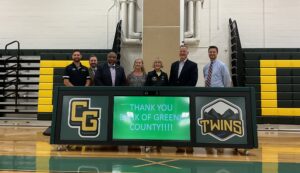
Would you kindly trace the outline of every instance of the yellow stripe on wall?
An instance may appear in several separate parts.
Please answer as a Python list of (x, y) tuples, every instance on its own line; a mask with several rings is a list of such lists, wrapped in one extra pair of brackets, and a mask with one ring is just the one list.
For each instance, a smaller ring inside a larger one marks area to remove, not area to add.
[(300, 116), (300, 108), (263, 108), (261, 109), (262, 111), (262, 116)]
[(38, 105), (52, 105), (52, 98), (38, 98)]
[(261, 107), (264, 108), (272, 108), (270, 107), (274, 108), (277, 108), (277, 100), (261, 100)]
[(260, 75), (263, 76), (276, 76), (276, 68), (260, 68)]
[(45, 68), (54, 67), (65, 67), (73, 62), (71, 60), (67, 61), (63, 60), (65, 61), (55, 60), (56, 61), (50, 60), (43, 60), (41, 61), (40, 62), (40, 68), (44, 68), (47, 67)]
[(277, 92), (261, 92), (261, 100), (277, 100)]
[(261, 112), (262, 116), (266, 116), (267, 115), (271, 116), (274, 115), (278, 115), (277, 110), (278, 109), (270, 108), (261, 108)]
[(41, 85), (42, 82), (43, 83), (53, 83), (53, 75), (40, 75), (39, 81)]
[[(42, 113), (51, 112), (52, 112), (53, 108), (52, 104), (53, 90), (53, 85), (54, 69), (57, 68), (63, 68), (72, 63), (72, 60), (41, 60), (40, 63), (40, 75), (39, 82), (38, 101), (38, 112)], [(81, 61), (82, 65), (83, 65), (89, 68), (89, 61), (87, 60), (83, 60), (85, 61)]]
[(52, 68), (40, 68), (40, 75), (53, 75), (54, 73), (54, 69)]
[(46, 97), (51, 98), (52, 98), (53, 90), (39, 90), (38, 95), (39, 98), (48, 98)]
[(260, 78), (261, 84), (266, 84), (267, 83), (272, 84), (276, 84), (277, 80), (276, 76), (261, 76)]
[(42, 113), (43, 112), (52, 112), (53, 110), (53, 106), (51, 105), (38, 105), (38, 112)]
[(296, 67), (300, 67), (300, 60), (260, 60), (260, 67), (263, 68), (267, 67), (284, 68), (286, 67), (291, 68)]
[(300, 66), (300, 60), (260, 60), (260, 69), (261, 77), (260, 75), (261, 85), (261, 115), (264, 116), (300, 116), (300, 108), (278, 108), (278, 104), (273, 101), (277, 101), (277, 84), (276, 77), (277, 79), (276, 72), (277, 68), (299, 68)]
[[(41, 60), (40, 63), (40, 69), (43, 68), (63, 68), (71, 64), (72, 62), (72, 60)], [(83, 63), (81, 64), (87, 67), (89, 67), (89, 61), (85, 60), (80, 62)]]
[(277, 84), (261, 84), (261, 92), (277, 92)]
[(44, 89), (49, 90), (49, 89), (52, 90), (53, 88), (53, 83), (40, 83), (39, 86), (39, 90), (46, 90)]
[(279, 67), (284, 67), (282, 68), (287, 67), (300, 67), (300, 60), (276, 60), (276, 65), (277, 69)]
[[(297, 108), (293, 109), (282, 108), (278, 108), (277, 113), (280, 115), (294, 115), (294, 110), (295, 112)], [(298, 111), (299, 113), (300, 108)]]
[(274, 60), (260, 60), (260, 68), (271, 67), (276, 67), (276, 61)]

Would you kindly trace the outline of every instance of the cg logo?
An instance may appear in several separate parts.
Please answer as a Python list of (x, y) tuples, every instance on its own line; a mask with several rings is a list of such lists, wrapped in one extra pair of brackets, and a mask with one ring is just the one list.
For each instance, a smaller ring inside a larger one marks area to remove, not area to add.
[(101, 112), (101, 108), (93, 108), (89, 106), (91, 102), (90, 98), (72, 98), (74, 99), (70, 99), (69, 103), (68, 124), (70, 128), (77, 128), (78, 130), (78, 135), (83, 138), (95, 138), (99, 136), (100, 134), (100, 126)]

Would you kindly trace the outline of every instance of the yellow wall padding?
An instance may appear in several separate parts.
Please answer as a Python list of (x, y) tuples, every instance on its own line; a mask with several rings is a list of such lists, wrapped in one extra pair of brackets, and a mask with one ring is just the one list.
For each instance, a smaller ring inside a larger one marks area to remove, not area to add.
[(48, 112), (52, 112), (53, 110), (53, 106), (51, 105), (38, 105), (38, 112), (43, 113)]
[(300, 116), (300, 108), (278, 108), (277, 91), (277, 79), (276, 72), (277, 68), (300, 68), (300, 60), (260, 60), (260, 65), (261, 97), (261, 112), (262, 116)]
[[(41, 60), (40, 63), (40, 75), (39, 82), (38, 101), (38, 112), (43, 113), (48, 112), (52, 112), (53, 110), (52, 102), (53, 92), (53, 85), (54, 69), (57, 68), (63, 68), (67, 66), (72, 63), (72, 60)], [(88, 60), (81, 61), (81, 63), (85, 66), (89, 68), (89, 62)]]
[(53, 83), (40, 83), (39, 86), (39, 90), (46, 90), (44, 89), (49, 90), (53, 90)]
[(52, 98), (39, 98), (38, 101), (38, 105), (52, 105)]

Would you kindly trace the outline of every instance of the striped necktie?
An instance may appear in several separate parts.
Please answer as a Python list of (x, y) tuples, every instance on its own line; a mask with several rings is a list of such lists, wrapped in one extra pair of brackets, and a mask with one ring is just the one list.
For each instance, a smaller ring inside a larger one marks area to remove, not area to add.
[(213, 68), (213, 61), (211, 61), (209, 68), (207, 77), (205, 83), (205, 87), (210, 87), (211, 83), (211, 80)]

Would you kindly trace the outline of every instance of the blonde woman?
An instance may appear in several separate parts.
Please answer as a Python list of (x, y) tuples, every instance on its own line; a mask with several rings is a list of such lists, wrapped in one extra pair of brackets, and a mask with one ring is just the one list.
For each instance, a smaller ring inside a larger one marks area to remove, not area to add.
[[(129, 86), (139, 87), (144, 86), (147, 76), (144, 68), (144, 64), (142, 59), (140, 58), (136, 58), (138, 59), (135, 59), (133, 67), (133, 71), (127, 76), (127, 82)], [(132, 145), (134, 146), (128, 146), (128, 151), (131, 151), (140, 152), (141, 150), (140, 146), (136, 146)]]
[(148, 72), (147, 79), (145, 85), (148, 86), (168, 86), (168, 75), (160, 69), (164, 68), (163, 67), (163, 63), (158, 57), (153, 63), (153, 71)]
[(133, 67), (133, 71), (129, 74), (127, 78), (127, 82), (129, 86), (133, 86), (137, 87), (144, 86), (147, 76), (144, 68), (144, 64), (142, 59), (140, 58), (136, 58), (138, 59), (135, 59)]

